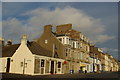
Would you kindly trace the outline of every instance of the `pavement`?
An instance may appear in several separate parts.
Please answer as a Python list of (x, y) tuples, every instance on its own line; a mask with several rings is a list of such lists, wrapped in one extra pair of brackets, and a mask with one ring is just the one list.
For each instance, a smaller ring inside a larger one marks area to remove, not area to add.
[(47, 80), (48, 79), (59, 80), (68, 79), (66, 80), (75, 79), (90, 79), (88, 80), (93, 79), (95, 80), (96, 78), (96, 80), (101, 79), (99, 80), (104, 79), (110, 79), (108, 80), (112, 79), (116, 80), (120, 80), (119, 76), (120, 78), (120, 72), (107, 72), (105, 73), (88, 73), (84, 74), (86, 73), (82, 73), (68, 74), (60, 74), (46, 75), (33, 75), (35, 76), (27, 75), (16, 74), (6, 73), (1, 73), (2, 75), (2, 79), (6, 79), (5, 80), (8, 78), (10, 79), (11, 77), (11, 79), (15, 78), (18, 79), (18, 78), (23, 80), (23, 78), (26, 79), (35, 79), (33, 80), (39, 79), (43, 79)]

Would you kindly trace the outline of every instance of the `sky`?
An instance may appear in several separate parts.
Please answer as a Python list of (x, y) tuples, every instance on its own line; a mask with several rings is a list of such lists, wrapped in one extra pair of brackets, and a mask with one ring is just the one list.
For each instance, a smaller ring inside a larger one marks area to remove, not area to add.
[(29, 2), (27, 1), (32, 2), (118, 2), (120, 0), (58, 0), (60, 1), (56, 0), (18, 0), (20, 1), (16, 0), (2, 0), (0, 1), (7, 2)]
[(2, 2), (0, 2), (0, 22), (2, 19)]
[[(43, 26), (45, 25), (52, 24), (54, 29), (56, 25), (71, 23), (73, 25), (73, 29), (74, 29), (81, 32), (90, 39), (90, 41), (96, 45), (96, 47), (102, 48), (104, 52), (108, 52), (110, 54), (114, 56), (112, 57), (118, 58), (118, 3), (116, 2), (3, 2), (2, 5), (2, 37), (4, 37), (6, 41), (9, 39), (11, 39), (13, 43), (20, 43), (21, 38), (23, 34), (27, 34), (28, 40), (34, 40), (40, 36), (43, 32)], [(1, 25), (1, 21), (0, 23)]]

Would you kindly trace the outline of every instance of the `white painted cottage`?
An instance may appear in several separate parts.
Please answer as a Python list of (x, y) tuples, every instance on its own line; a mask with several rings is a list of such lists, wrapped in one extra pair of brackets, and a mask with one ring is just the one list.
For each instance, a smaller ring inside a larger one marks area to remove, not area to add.
[(0, 72), (4, 72), (13, 73), (21, 74), (36, 75), (42, 75), (54, 73), (58, 74), (62, 74), (63, 72), (63, 68), (61, 67), (65, 64), (63, 64), (64, 60), (59, 58), (54, 58), (53, 55), (54, 55), (53, 52), (51, 52), (45, 49), (35, 42), (31, 42), (27, 41), (25, 34), (22, 38), (22, 39), (20, 44), (16, 44), (7, 46), (4, 46), (2, 49), (2, 57), (0, 59), (0, 63), (2, 63), (2, 65), (0, 69)]

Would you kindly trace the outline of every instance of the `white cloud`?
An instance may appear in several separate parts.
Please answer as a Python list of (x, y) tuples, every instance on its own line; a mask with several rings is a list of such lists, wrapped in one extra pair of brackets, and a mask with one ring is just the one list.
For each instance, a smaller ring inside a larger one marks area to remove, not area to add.
[[(24, 24), (24, 21), (21, 21), (15, 18), (11, 18), (7, 20), (2, 22), (3, 26), (3, 30), (2, 28), (3, 32), (3, 37), (5, 37), (5, 39), (11, 39), (15, 41), (19, 42), (20, 39), (23, 34), (27, 34), (29, 40), (30, 39), (31, 40), (35, 38), (37, 36), (35, 35), (39, 33), (37, 30), (38, 30), (40, 29), (36, 28), (30, 26), (26, 24)], [(36, 31), (37, 31), (38, 32), (34, 32)]]
[(94, 41), (102, 43), (109, 40), (115, 39), (115, 36), (102, 35), (97, 35), (96, 40)]
[(2, 37), (2, 21), (0, 21), (0, 37)]
[(120, 51), (118, 49), (113, 49), (112, 51), (116, 52)]
[(70, 7), (66, 7), (62, 9), (58, 8), (54, 9), (56, 10), (51, 10), (53, 11), (43, 8), (38, 8), (34, 10), (28, 11), (27, 12), (22, 14), (22, 16), (29, 16), (29, 19), (24, 21), (21, 21), (15, 18), (9, 19), (6, 21), (4, 21), (3, 28), (8, 30), (4, 30), (5, 35), (16, 33), (19, 34), (27, 33), (26, 32), (30, 34), (30, 37), (31, 39), (34, 38), (40, 34), (43, 30), (43, 26), (49, 24), (51, 24), (55, 26), (56, 25), (62, 24), (71, 23), (73, 24), (73, 28), (77, 30), (82, 32), (82, 33), (87, 35), (91, 40), (99, 42), (104, 42), (115, 38), (112, 36), (105, 35), (103, 34), (105, 31), (105, 25), (102, 24), (100, 19), (97, 19), (92, 17), (88, 15), (84, 12), (80, 10)]
[(105, 52), (111, 52), (118, 53), (118, 49), (116, 49), (104, 47), (105, 48), (100, 48)]
[(102, 52), (108, 53), (114, 57), (114, 58), (118, 58), (118, 51), (120, 50), (117, 49), (104, 47), (105, 48), (100, 48), (104, 51)]

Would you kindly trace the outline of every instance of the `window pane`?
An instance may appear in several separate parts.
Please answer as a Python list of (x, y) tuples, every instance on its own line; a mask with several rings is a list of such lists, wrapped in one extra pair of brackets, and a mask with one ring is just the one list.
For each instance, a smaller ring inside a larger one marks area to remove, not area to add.
[(23, 67), (23, 62), (21, 62), (21, 67)]
[(61, 62), (58, 62), (58, 68), (61, 68)]
[(39, 73), (40, 71), (39, 67), (40, 69), (40, 60), (39, 59), (35, 59), (35, 63), (34, 66), (35, 64), (34, 69), (34, 73)]
[(42, 58), (41, 63), (41, 67), (44, 67), (44, 60)]

